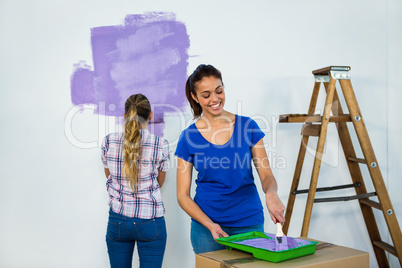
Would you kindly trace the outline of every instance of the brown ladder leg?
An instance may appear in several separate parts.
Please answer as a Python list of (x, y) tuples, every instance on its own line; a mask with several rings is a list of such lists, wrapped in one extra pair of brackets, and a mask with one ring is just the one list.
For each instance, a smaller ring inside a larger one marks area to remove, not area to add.
[(373, 207), (380, 209), (383, 213), (386, 222), (394, 245), (393, 247), (379, 240), (377, 241), (373, 241), (373, 246), (386, 250), (397, 257), (402, 267), (402, 235), (390, 198), (380, 171), (380, 169), (371, 144), (355, 95), (350, 80), (339, 80), (353, 123), (363, 154), (366, 161), (371, 178), (379, 200), (379, 205), (373, 205)]
[[(296, 196), (293, 192), (297, 190), (304, 161), (307, 146), (309, 138), (309, 136), (302, 136), (302, 138), (298, 156), (295, 170), (290, 191), (285, 214), (285, 222), (283, 226), (283, 233), (287, 234), (293, 209)], [(321, 82), (315, 82), (311, 99), (308, 111), (308, 114), (313, 114), (315, 110)]]
[(336, 80), (331, 77), (329, 82), (328, 91), (325, 104), (324, 111), (322, 116), (321, 127), (313, 168), (309, 189), (304, 217), (302, 226), (301, 237), (307, 237), (309, 228), (314, 200), (317, 186), (318, 178), (319, 173), (322, 159), (323, 151), (325, 143), (329, 120), (332, 105), (335, 86)]
[[(340, 122), (336, 124), (342, 148), (346, 159), (348, 167), (353, 183), (358, 183), (361, 185), (359, 187), (355, 187), (356, 194), (359, 195), (363, 194), (367, 194), (367, 192), (361, 171), (359, 166), (359, 162), (353, 161), (348, 160), (350, 159), (357, 160), (356, 155), (349, 131), (346, 122)], [(361, 202), (359, 203), (363, 216), (368, 232), (371, 242), (376, 241), (380, 241), (381, 237), (372, 208), (368, 206)], [(389, 267), (389, 264), (385, 254), (384, 250), (373, 246), (374, 251), (379, 267)], [(334, 95), (334, 103), (332, 111), (334, 116), (338, 114), (343, 114), (343, 111), (339, 101), (339, 99), (336, 89)], [(328, 83), (324, 83), (325, 90), (328, 90)], [(363, 200), (368, 200), (367, 198)], [(337, 107), (334, 106), (337, 104)]]

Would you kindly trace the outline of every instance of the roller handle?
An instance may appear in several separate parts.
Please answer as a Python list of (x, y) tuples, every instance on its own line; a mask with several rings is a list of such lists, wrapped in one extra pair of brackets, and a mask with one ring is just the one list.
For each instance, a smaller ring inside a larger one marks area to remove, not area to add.
[(284, 235), (282, 229), (282, 225), (278, 222), (277, 224), (276, 222), (277, 230), (276, 236), (279, 237), (283, 237)]

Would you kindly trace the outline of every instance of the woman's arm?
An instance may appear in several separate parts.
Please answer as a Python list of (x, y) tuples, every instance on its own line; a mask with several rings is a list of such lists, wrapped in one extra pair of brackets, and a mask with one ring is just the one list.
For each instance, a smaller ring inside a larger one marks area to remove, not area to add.
[(165, 181), (166, 172), (160, 171), (159, 171), (158, 175), (157, 180), (159, 184), (160, 189), (161, 188)]
[(223, 231), (220, 226), (212, 221), (201, 209), (194, 201), (190, 196), (190, 192), (192, 177), (192, 171), (193, 165), (190, 163), (178, 157), (177, 176), (177, 199), (180, 206), (189, 216), (209, 229), (214, 239), (221, 237), (226, 237), (229, 235)]
[(279, 222), (283, 224), (285, 220), (283, 215), (285, 207), (279, 198), (277, 192), (277, 183), (271, 169), (269, 162), (264, 145), (262, 138), (251, 150), (254, 164), (256, 168), (260, 178), (263, 190), (266, 195), (266, 204), (272, 220), (276, 223)]
[(106, 178), (108, 178), (110, 174), (110, 172), (108, 168), (104, 168), (104, 173), (105, 171)]

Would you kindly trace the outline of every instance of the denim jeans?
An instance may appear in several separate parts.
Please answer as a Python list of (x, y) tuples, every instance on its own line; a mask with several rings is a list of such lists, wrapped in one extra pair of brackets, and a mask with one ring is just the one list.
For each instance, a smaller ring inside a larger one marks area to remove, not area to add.
[[(218, 243), (214, 240), (210, 231), (204, 226), (198, 222), (192, 221), (191, 224), (191, 241), (193, 248), (194, 254), (198, 254), (206, 252), (221, 250), (226, 248), (225, 246)], [(227, 227), (221, 226), (222, 230), (226, 232), (229, 235), (234, 235), (249, 232), (255, 231), (264, 232), (264, 225), (262, 224), (260, 225), (251, 226), (245, 227)]]
[(164, 217), (150, 219), (130, 218), (116, 213), (110, 210), (106, 236), (106, 240), (111, 268), (119, 268), (132, 267), (132, 257), (136, 241), (139, 258), (141, 268), (161, 268), (166, 245), (167, 235), (165, 221)]

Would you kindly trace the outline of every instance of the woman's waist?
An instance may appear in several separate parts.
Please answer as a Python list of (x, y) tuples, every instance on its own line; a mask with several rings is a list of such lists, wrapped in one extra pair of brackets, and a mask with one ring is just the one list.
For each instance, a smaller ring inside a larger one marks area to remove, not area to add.
[(131, 207), (131, 209), (126, 208), (128, 207), (120, 207), (117, 209), (121, 212), (118, 213), (113, 210), (114, 206), (111, 206), (109, 210), (109, 214), (110, 218), (116, 219), (122, 221), (127, 221), (127, 220), (131, 221), (135, 220), (139, 223), (148, 221), (151, 219), (164, 219), (164, 208), (162, 205), (161, 209), (157, 210), (157, 214), (151, 213), (148, 212), (150, 211), (134, 211)]
[(234, 197), (243, 196), (257, 195), (258, 197), (258, 192), (256, 186), (254, 182), (250, 182), (242, 184), (233, 185), (227, 184), (223, 184), (216, 182), (198, 182), (196, 190), (196, 196), (204, 197), (209, 198)]
[(108, 183), (107, 186), (107, 190), (110, 196), (113, 197), (120, 199), (129, 200), (143, 199), (150, 200), (161, 201), (161, 197), (160, 188), (158, 185), (143, 187), (134, 188), (134, 189), (129, 186), (116, 183)]
[(160, 187), (156, 179), (154, 180), (149, 180), (145, 181), (140, 179), (140, 181), (134, 186), (132, 186), (130, 182), (129, 182), (125, 179), (118, 180), (114, 179), (111, 179), (106, 182), (106, 186), (108, 189), (110, 188), (121, 193), (129, 195), (135, 193), (146, 193), (151, 192), (160, 191)]
[[(263, 223), (264, 219), (263, 211), (263, 207), (260, 198), (252, 198), (247, 200), (232, 200), (227, 200), (227, 202), (209, 202), (209, 200), (206, 202), (198, 202), (201, 200), (197, 200), (196, 202), (204, 213), (209, 217), (212, 221), (224, 226), (245, 226), (258, 224)], [(246, 224), (242, 222), (248, 222)]]

